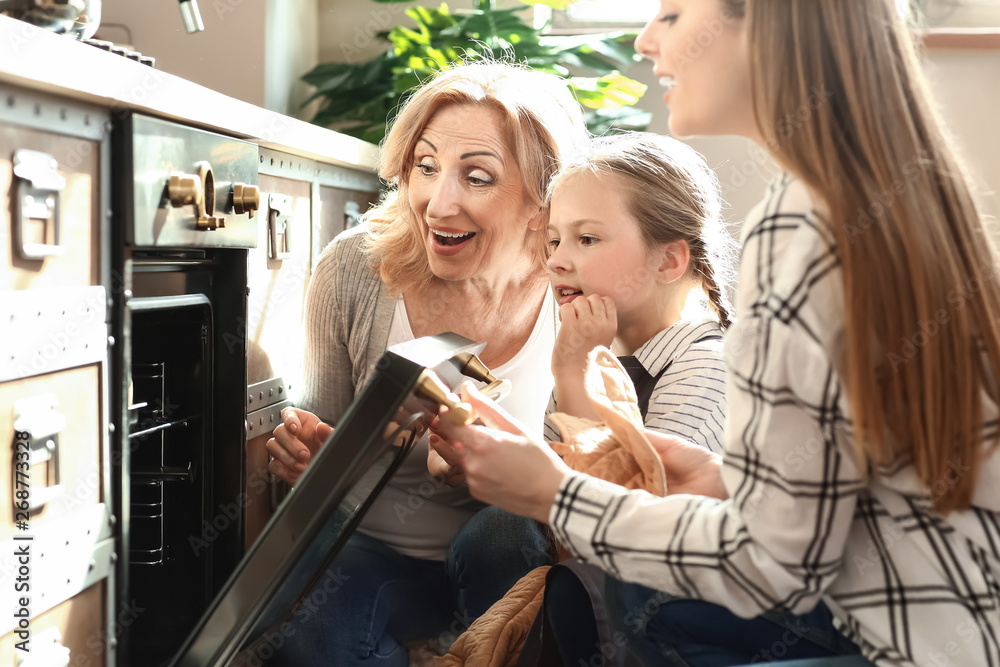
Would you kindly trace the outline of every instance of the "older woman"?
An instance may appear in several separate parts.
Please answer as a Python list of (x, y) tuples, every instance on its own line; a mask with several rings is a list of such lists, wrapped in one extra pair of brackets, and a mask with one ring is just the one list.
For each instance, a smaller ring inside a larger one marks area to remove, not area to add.
[[(383, 144), (380, 175), (396, 188), (367, 216), (364, 228), (343, 233), (324, 251), (310, 285), (307, 308), (306, 386), (300, 410), (289, 410), (268, 445), (273, 472), (292, 484), (298, 479), (310, 458), (369, 378), (372, 366), (390, 344), (449, 331), (488, 342), (480, 357), (498, 376), (510, 378), (518, 389), (505, 400), (506, 408), (539, 431), (552, 382), (549, 367), (557, 317), (544, 269), (546, 212), (543, 205), (545, 188), (562, 155), (581, 146), (587, 137), (579, 107), (559, 78), (506, 65), (482, 63), (457, 67), (436, 77), (410, 98)], [(428, 449), (425, 437), (389, 483), (332, 567), (343, 585), (317, 613), (299, 622), (277, 658), (286, 664), (409, 665), (405, 642), (433, 637), (449, 642), (531, 569), (550, 561), (548, 542), (537, 524), (474, 501), (464, 486), (444, 484), (415, 511), (407, 501), (428, 477)]]

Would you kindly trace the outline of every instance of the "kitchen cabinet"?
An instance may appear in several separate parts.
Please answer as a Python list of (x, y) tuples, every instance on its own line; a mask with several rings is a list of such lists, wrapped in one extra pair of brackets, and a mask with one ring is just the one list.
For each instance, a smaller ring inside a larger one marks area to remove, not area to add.
[[(0, 17), (0, 234), (0, 275), (0, 438), (10, 449), (0, 464), (0, 540), (4, 606), (0, 666), (19, 664), (18, 633), (30, 627), (30, 643), (56, 664), (153, 665), (168, 661), (270, 517), (284, 490), (267, 472), (266, 440), (301, 385), (303, 307), (312, 269), (323, 247), (380, 196), (374, 146), (236, 100), (116, 55)], [(31, 588), (22, 595), (14, 588), (18, 548), (30, 549)], [(18, 481), (31, 487), (20, 499)]]

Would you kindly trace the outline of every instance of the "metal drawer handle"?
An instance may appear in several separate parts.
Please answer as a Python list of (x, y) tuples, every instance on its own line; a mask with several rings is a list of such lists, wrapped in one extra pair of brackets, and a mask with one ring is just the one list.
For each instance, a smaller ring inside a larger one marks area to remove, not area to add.
[(290, 198), (282, 195), (270, 194), (268, 198), (269, 207), (268, 216), (268, 257), (273, 260), (284, 260), (292, 255), (292, 208)]
[[(13, 174), (17, 178), (13, 221), (15, 246), (22, 259), (39, 260), (52, 256), (58, 256), (64, 254), (64, 249), (60, 244), (60, 195), (66, 184), (66, 179), (58, 173), (58, 163), (51, 154), (21, 148), (13, 154)], [(26, 227), (32, 220), (41, 221), (45, 224), (51, 224), (53, 231), (53, 244), (43, 243), (47, 235), (43, 232), (41, 243), (29, 241)]]
[(58, 400), (54, 394), (46, 394), (16, 401), (14, 405), (14, 425), (15, 431), (30, 433), (29, 467), (48, 462), (53, 470), (53, 484), (46, 486), (32, 477), (29, 500), (29, 509), (38, 509), (64, 493), (64, 488), (60, 483), (59, 433), (67, 428), (67, 417), (57, 410)]
[(358, 226), (361, 220), (361, 213), (359, 203), (349, 199), (345, 204), (345, 223), (344, 228), (349, 229)]
[(70, 649), (62, 645), (62, 635), (57, 627), (51, 627), (32, 636), (31, 652), (15, 651), (15, 667), (68, 667), (70, 663)]

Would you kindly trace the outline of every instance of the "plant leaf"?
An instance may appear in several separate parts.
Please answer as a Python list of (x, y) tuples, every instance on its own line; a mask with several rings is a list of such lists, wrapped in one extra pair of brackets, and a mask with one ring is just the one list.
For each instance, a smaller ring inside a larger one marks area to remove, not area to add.
[[(325, 99), (312, 122), (376, 143), (383, 138), (386, 121), (400, 106), (412, 90), (437, 73), (453, 66), (457, 62), (483, 56), (526, 64), (537, 70), (567, 77), (570, 70), (592, 72), (594, 76), (576, 76), (566, 82), (587, 111), (585, 117), (595, 127), (611, 127), (618, 123), (637, 127), (644, 116), (623, 112), (624, 105), (634, 104), (646, 87), (621, 75), (619, 70), (639, 59), (628, 42), (630, 35), (622, 32), (570, 37), (543, 37), (540, 30), (526, 23), (519, 15), (528, 7), (522, 6), (500, 10), (488, 7), (451, 13), (446, 2), (435, 8), (417, 6), (408, 8), (405, 13), (415, 23), (414, 27), (396, 26), (384, 34), (391, 45), (384, 53), (368, 62), (355, 64), (329, 63), (318, 65), (304, 75), (301, 79), (316, 88), (309, 100)], [(568, 0), (526, 0), (527, 4), (538, 2), (553, 6), (565, 6)]]

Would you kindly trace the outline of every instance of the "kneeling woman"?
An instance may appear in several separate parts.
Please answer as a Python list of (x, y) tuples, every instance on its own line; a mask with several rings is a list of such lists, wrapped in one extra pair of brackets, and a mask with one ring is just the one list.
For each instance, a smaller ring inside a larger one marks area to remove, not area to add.
[[(480, 357), (499, 376), (512, 379), (518, 389), (505, 405), (539, 431), (553, 381), (548, 369), (555, 332), (555, 309), (545, 272), (545, 189), (561, 158), (587, 140), (579, 106), (559, 78), (500, 64), (473, 64), (446, 71), (412, 96), (382, 145), (380, 177), (396, 187), (359, 228), (341, 235), (324, 251), (311, 281), (307, 304), (306, 386), (300, 410), (289, 409), (268, 445), (273, 473), (294, 484), (334, 423), (369, 379), (372, 366), (389, 345), (450, 330), (471, 339), (490, 341)], [(428, 477), (428, 451), (426, 436), (389, 483), (332, 567), (342, 585), (317, 612), (298, 624), (275, 661), (291, 665), (409, 665), (405, 642), (440, 638), (445, 646), (528, 571), (549, 562), (550, 545), (538, 523), (477, 503), (455, 477), (424, 498)]]

